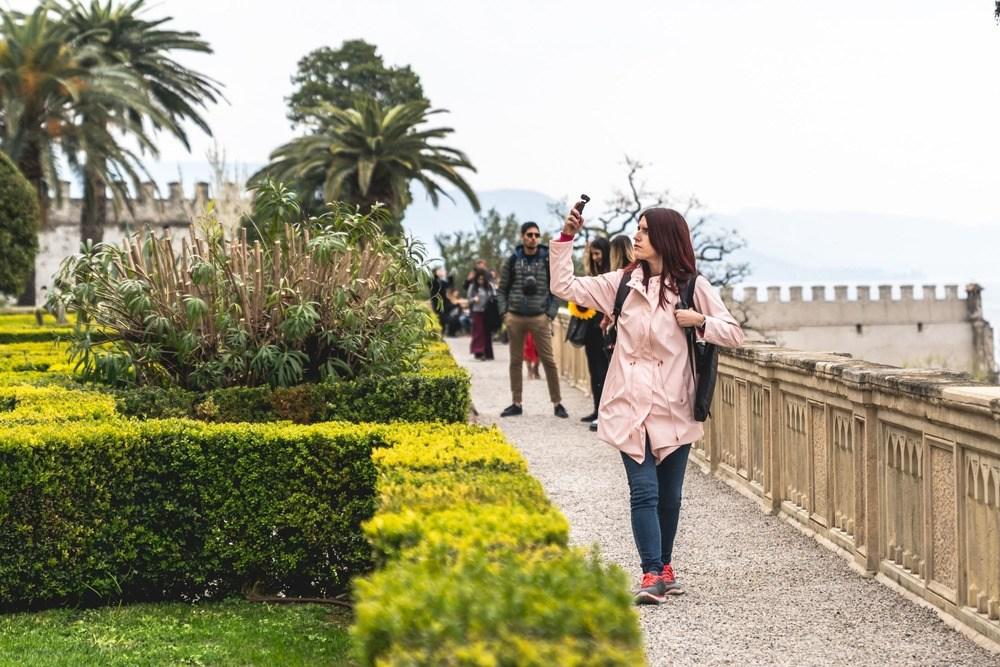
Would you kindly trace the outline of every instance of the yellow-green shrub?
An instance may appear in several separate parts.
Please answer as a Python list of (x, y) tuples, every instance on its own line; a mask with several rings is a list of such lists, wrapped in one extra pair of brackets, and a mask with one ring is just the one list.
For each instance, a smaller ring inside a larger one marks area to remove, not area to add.
[(574, 549), (548, 548), (530, 552), (487, 553), (473, 549), (457, 560), (445, 558), (401, 559), (356, 584), (357, 598), (354, 632), (362, 665), (644, 665), (637, 619), (624, 575), (618, 568), (604, 566), (597, 557)]
[(566, 546), (568, 535), (568, 524), (562, 514), (552, 507), (540, 507), (529, 511), (522, 506), (507, 504), (469, 506), (428, 513), (405, 510), (394, 513), (380, 512), (364, 525), (364, 531), (375, 551), (376, 556), (385, 559), (414, 557), (413, 550), (427, 549), (425, 543), (432, 545), (446, 544), (453, 551), (466, 551), (479, 549), (494, 550), (497, 546), (517, 551), (551, 545)]
[(68, 362), (67, 344), (54, 341), (44, 342), (21, 342), (4, 344), (0, 345), (0, 372), (42, 371), (70, 372), (73, 366)]
[(405, 468), (430, 470), (465, 467), (526, 472), (527, 467), (519, 452), (504, 439), (502, 433), (495, 428), (474, 427), (462, 424), (439, 426), (428, 424), (399, 424), (393, 426), (389, 437), (393, 443), (393, 447), (375, 452), (374, 456), (380, 468), (389, 469)]
[(60, 338), (67, 338), (73, 331), (72, 318), (68, 324), (62, 325), (58, 324), (53, 316), (47, 314), (43, 316), (43, 324), (39, 326), (33, 313), (9, 313), (0, 315), (0, 345), (19, 342), (29, 342), (54, 341)]
[(635, 665), (644, 663), (637, 622), (624, 574), (616, 566), (604, 567), (597, 558), (566, 548), (568, 528), (565, 518), (547, 501), (539, 483), (528, 475), (524, 460), (496, 429), (464, 425), (396, 424), (373, 427), (391, 446), (373, 453), (379, 468), (379, 511), (363, 528), (384, 568), (355, 583), (357, 601), (354, 634), (362, 665)]
[(26, 385), (0, 387), (0, 425), (79, 421), (88, 421), (95, 422), (118, 419), (113, 398), (105, 394), (91, 391), (67, 389), (55, 386), (38, 387)]
[(542, 486), (536, 479), (521, 472), (516, 472), (461, 468), (428, 470), (418, 470), (384, 467), (380, 468), (379, 491), (379, 512), (390, 513), (406, 509), (414, 511), (428, 512), (468, 505), (504, 504), (517, 505), (527, 508), (546, 506), (547, 502)]

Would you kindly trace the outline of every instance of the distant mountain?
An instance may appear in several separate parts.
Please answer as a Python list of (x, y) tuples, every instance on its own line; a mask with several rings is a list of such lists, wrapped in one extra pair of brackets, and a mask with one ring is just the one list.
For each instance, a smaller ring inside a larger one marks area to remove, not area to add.
[(734, 214), (713, 216), (719, 226), (736, 228), (749, 242), (748, 250), (741, 254), (754, 266), (754, 279), (774, 280), (783, 277), (782, 282), (810, 280), (936, 280), (993, 282), (1000, 281), (1000, 263), (996, 260), (995, 249), (1000, 247), (1000, 226), (973, 226), (916, 217), (847, 212), (839, 213), (747, 209)]

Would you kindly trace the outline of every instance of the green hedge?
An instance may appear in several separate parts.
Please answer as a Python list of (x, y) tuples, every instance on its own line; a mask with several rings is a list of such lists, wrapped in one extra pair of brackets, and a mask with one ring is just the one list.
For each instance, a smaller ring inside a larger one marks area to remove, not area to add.
[(43, 315), (43, 325), (37, 325), (36, 316), (32, 313), (2, 313), (0, 317), (0, 345), (15, 343), (48, 342), (68, 339), (74, 329), (72, 323), (61, 325), (56, 322), (54, 317), (48, 314)]
[(206, 596), (218, 597), (251, 589), (309, 595), (329, 595), (344, 590), (352, 576), (371, 567), (371, 552), (360, 527), (374, 513), (376, 472), (370, 452), (383, 441), (373, 429), (343, 424), (306, 426), (230, 424), (215, 425), (179, 420), (137, 422), (120, 419), (94, 424), (68, 422), (0, 427), (0, 608), (131, 600), (194, 599)]
[(356, 581), (356, 615), (353, 629), (359, 661), (364, 665), (586, 665), (617, 666), (645, 664), (637, 619), (625, 575), (619, 568), (604, 566), (596, 556), (567, 547), (568, 527), (565, 519), (547, 500), (539, 483), (527, 473), (525, 461), (498, 430), (465, 425), (410, 424), (372, 427), (391, 445), (373, 452), (379, 471), (379, 511), (363, 526), (381, 566), (377, 572)]
[(239, 387), (220, 389), (200, 394), (182, 389), (147, 387), (116, 392), (118, 409), (121, 414), (141, 418), (187, 417), (216, 422), (267, 422), (285, 420), (301, 423), (339, 421), (384, 423), (422, 421), (465, 422), (470, 412), (469, 375), (455, 363), (444, 344), (437, 343), (429, 350), (419, 371), (382, 378), (369, 378), (331, 383), (305, 384), (287, 388)]

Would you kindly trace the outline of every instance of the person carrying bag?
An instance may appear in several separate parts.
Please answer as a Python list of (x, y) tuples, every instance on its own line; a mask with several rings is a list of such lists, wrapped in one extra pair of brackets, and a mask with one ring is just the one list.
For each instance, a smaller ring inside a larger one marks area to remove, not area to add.
[[(743, 331), (707, 279), (698, 275), (689, 229), (682, 215), (673, 209), (651, 208), (641, 214), (634, 244), (634, 261), (623, 269), (591, 277), (575, 277), (572, 259), (573, 238), (583, 225), (582, 214), (572, 209), (565, 221), (561, 238), (551, 243), (551, 293), (582, 306), (612, 314), (615, 342), (599, 408), (598, 437), (620, 451), (629, 486), (632, 528), (643, 576), (634, 597), (637, 604), (659, 603), (682, 591), (672, 564), (673, 546), (680, 513), (683, 481), (691, 443), (704, 437), (704, 426), (695, 413), (696, 384), (687, 340), (737, 348), (744, 340)], [(691, 298), (685, 301), (682, 289), (690, 285)], [(683, 306), (698, 304), (698, 310)]]

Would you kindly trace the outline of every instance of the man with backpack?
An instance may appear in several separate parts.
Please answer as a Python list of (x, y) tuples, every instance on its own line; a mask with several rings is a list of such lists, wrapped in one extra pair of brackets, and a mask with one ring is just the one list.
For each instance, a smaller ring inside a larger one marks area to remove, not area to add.
[(504, 263), (500, 273), (500, 283), (497, 295), (499, 310), (503, 315), (509, 338), (510, 362), (509, 366), (512, 404), (502, 411), (501, 417), (517, 416), (523, 413), (522, 402), (524, 346), (525, 334), (531, 332), (544, 369), (550, 397), (556, 417), (565, 418), (569, 416), (561, 402), (559, 379), (553, 351), (551, 323), (558, 313), (558, 303), (549, 290), (549, 248), (541, 243), (541, 235), (538, 224), (526, 221), (521, 227), (522, 243)]

